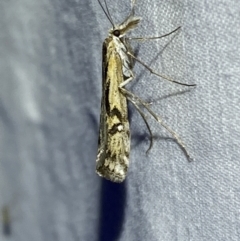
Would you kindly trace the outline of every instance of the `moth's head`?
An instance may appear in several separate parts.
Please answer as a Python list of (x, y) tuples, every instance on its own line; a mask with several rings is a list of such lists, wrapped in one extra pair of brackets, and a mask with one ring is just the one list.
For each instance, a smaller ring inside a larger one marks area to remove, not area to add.
[(129, 31), (137, 27), (137, 26), (141, 19), (140, 17), (136, 17), (132, 15), (131, 15), (125, 19), (121, 24), (114, 26), (109, 32), (110, 35), (113, 36), (121, 38), (122, 37)]
[(105, 5), (105, 8), (101, 2), (101, 0), (98, 0), (99, 4), (109, 21), (112, 25), (113, 27), (109, 32), (110, 37), (114, 36), (120, 38), (124, 36), (127, 32), (137, 27), (138, 23), (140, 22), (141, 18), (137, 17), (134, 16), (134, 10), (135, 0), (132, 0), (132, 2), (131, 11), (129, 15), (121, 24), (117, 25), (115, 25), (110, 14), (106, 1), (107, 0), (103, 0)]

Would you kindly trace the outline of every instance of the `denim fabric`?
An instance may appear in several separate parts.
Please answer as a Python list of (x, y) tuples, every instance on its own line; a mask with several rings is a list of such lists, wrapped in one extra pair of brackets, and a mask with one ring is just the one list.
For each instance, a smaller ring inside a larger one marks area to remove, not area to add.
[[(197, 88), (189, 88), (171, 83), (151, 74), (139, 63), (135, 63), (134, 70), (137, 80), (126, 87), (142, 99), (153, 103), (149, 106), (180, 136), (194, 159), (190, 164), (181, 148), (164, 128), (147, 114), (154, 137), (154, 145), (150, 152), (146, 154), (149, 143), (149, 136), (146, 126), (133, 106), (129, 105), (132, 141), (129, 173), (125, 183), (116, 184), (103, 180), (94, 173), (97, 148), (101, 94), (101, 72), (102, 44), (111, 25), (96, 0), (83, 1), (31, 0), (16, 1), (0, 1), (0, 71), (1, 75), (0, 108), (0, 209), (6, 205), (10, 208), (12, 222), (10, 240), (24, 241), (61, 240), (105, 241), (119, 240), (123, 241), (218, 240), (240, 240), (240, 124), (240, 54), (240, 0), (177, 1), (137, 0), (135, 13), (143, 19), (138, 29), (129, 35), (134, 36), (160, 36), (181, 25), (181, 31), (163, 39), (132, 43), (136, 56), (156, 71), (183, 83), (197, 83)], [(130, 11), (130, 0), (119, 1), (107, 0), (114, 23), (122, 22)], [(4, 233), (0, 234), (0, 240), (5, 240)]]

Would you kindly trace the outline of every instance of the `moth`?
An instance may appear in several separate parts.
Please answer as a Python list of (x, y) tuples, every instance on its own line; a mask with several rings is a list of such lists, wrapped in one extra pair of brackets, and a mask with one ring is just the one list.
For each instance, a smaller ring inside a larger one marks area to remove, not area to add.
[(181, 83), (161, 74), (155, 72), (142, 61), (135, 57), (130, 44), (130, 40), (141, 40), (158, 39), (169, 35), (179, 30), (179, 27), (167, 34), (157, 37), (128, 37), (126, 34), (137, 27), (142, 18), (134, 16), (134, 9), (135, 1), (132, 2), (131, 12), (123, 22), (119, 24), (114, 24), (105, 0), (105, 8), (99, 0), (98, 1), (105, 14), (112, 25), (108, 35), (103, 44), (102, 51), (102, 94), (98, 151), (96, 163), (96, 171), (98, 175), (114, 182), (120, 183), (124, 181), (126, 177), (129, 165), (130, 143), (130, 130), (129, 126), (127, 101), (130, 101), (135, 107), (144, 120), (150, 134), (150, 144), (148, 152), (152, 146), (152, 133), (146, 118), (145, 114), (142, 109), (143, 107), (158, 122), (171, 133), (183, 150), (188, 158), (190, 158), (185, 146), (179, 136), (170, 128), (149, 108), (149, 104), (145, 102), (124, 87), (134, 79), (133, 68), (133, 62), (138, 62), (152, 73), (167, 80), (181, 85), (190, 86), (195, 86), (195, 84), (187, 84)]

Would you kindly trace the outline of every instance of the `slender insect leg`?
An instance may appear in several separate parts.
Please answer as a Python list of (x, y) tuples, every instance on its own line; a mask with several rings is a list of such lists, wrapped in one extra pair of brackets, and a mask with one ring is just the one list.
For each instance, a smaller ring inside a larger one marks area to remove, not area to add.
[(121, 88), (122, 93), (126, 94), (125, 95), (125, 96), (129, 96), (130, 100), (131, 98), (133, 102), (138, 102), (151, 114), (153, 118), (167, 130), (174, 138), (180, 146), (184, 152), (187, 157), (188, 160), (191, 161), (192, 161), (192, 159), (186, 148), (185, 144), (183, 142), (176, 132), (175, 132), (167, 125), (163, 122), (162, 118), (161, 118), (154, 113), (148, 106), (147, 104), (138, 97), (126, 89), (125, 88)]
[(123, 88), (124, 87), (129, 83), (135, 78), (134, 74), (131, 69), (128, 69), (128, 70), (130, 74), (129, 78), (128, 78), (122, 82), (119, 86), (119, 88)]
[(191, 87), (192, 86), (196, 86), (196, 84), (189, 84), (183, 83), (173, 80), (170, 78), (164, 75), (160, 74), (156, 72), (143, 62), (137, 58), (131, 53), (128, 51), (125, 53), (130, 56), (134, 59), (141, 64), (153, 74), (169, 81), (177, 84)]
[(120, 84), (119, 87), (120, 88), (122, 88), (129, 83), (134, 79), (134, 76), (131, 70), (131, 76)]
[[(133, 80), (134, 80), (134, 76), (135, 77), (132, 71), (130, 69), (129, 71), (131, 72), (131, 76), (119, 85), (119, 88), (120, 90), (125, 89), (124, 87)], [(153, 103), (151, 102), (146, 102), (142, 101), (146, 104), (144, 105), (150, 105)], [(124, 95), (126, 94), (122, 92)]]
[(138, 40), (142, 41), (149, 40), (153, 40), (163, 38), (172, 34), (179, 30), (181, 27), (180, 25), (179, 27), (178, 27), (172, 31), (166, 34), (160, 36), (154, 37), (130, 37), (127, 39), (134, 40)]
[[(153, 138), (152, 132), (148, 123), (146, 119), (146, 117), (139, 107), (133, 100), (129, 98), (129, 95), (125, 95), (125, 93), (121, 90), (125, 90), (124, 86), (126, 85), (134, 79), (134, 75), (132, 71), (130, 70), (129, 70), (131, 74), (129, 75), (131, 76), (119, 85), (119, 88), (123, 95), (127, 97), (130, 102), (131, 100), (131, 102), (135, 107), (139, 113), (142, 117), (145, 123), (150, 134), (150, 145), (147, 151), (147, 152), (152, 148)], [(147, 105), (148, 105), (148, 103), (144, 103)]]
[(132, 103), (139, 113), (143, 119), (145, 123), (150, 134), (150, 142), (149, 147), (146, 152), (147, 153), (149, 152), (152, 147), (153, 143), (153, 135), (149, 125), (147, 121), (147, 119), (145, 115), (136, 102), (128, 95), (126, 95), (126, 98)]

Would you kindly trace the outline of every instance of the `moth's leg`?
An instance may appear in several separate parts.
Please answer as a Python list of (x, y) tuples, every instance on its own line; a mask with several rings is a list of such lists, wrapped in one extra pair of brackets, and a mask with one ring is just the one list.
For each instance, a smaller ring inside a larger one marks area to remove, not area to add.
[(147, 69), (151, 72), (149, 73), (155, 74), (155, 75), (160, 77), (169, 81), (177, 84), (191, 87), (192, 86), (196, 86), (196, 84), (189, 84), (183, 83), (173, 80), (170, 78), (164, 75), (160, 74), (156, 72), (152, 69), (146, 64), (137, 58), (131, 53), (128, 51), (125, 53), (130, 56), (145, 67)]
[[(124, 87), (133, 80), (135, 76), (134, 75), (131, 69), (128, 69), (128, 70), (130, 74), (129, 78), (128, 78), (122, 82), (119, 86), (119, 88), (120, 90), (125, 89)], [(124, 94), (125, 96), (125, 93)]]
[(163, 38), (170, 35), (174, 33), (180, 29), (181, 29), (181, 26), (178, 27), (172, 31), (166, 34), (160, 36), (154, 37), (130, 37), (127, 39), (132, 40), (138, 40), (142, 41), (149, 40), (154, 40), (158, 39)]
[[(129, 70), (131, 74), (131, 76), (119, 85), (119, 88), (121, 92), (135, 107), (139, 113), (142, 117), (145, 123), (150, 134), (150, 144), (148, 149), (147, 152), (152, 148), (153, 138), (152, 132), (148, 123), (146, 117), (142, 111), (139, 107), (135, 102), (134, 100), (130, 98), (130, 96), (125, 94), (124, 90), (125, 90), (124, 86), (128, 84), (128, 83), (134, 79), (134, 75), (132, 71), (130, 70)], [(148, 103), (144, 103), (147, 105), (148, 105)]]
[(162, 118), (161, 118), (154, 113), (148, 106), (145, 102), (135, 95), (126, 89), (124, 88), (120, 88), (121, 92), (130, 98), (127, 98), (133, 100), (130, 102), (134, 103), (138, 102), (139, 103), (151, 114), (153, 118), (167, 130), (174, 138), (180, 146), (184, 152), (187, 157), (187, 158), (190, 162), (192, 159), (186, 148), (185, 144), (183, 142), (176, 132), (175, 132), (167, 125), (163, 122)]
[(131, 76), (120, 84), (119, 87), (120, 88), (126, 87), (124, 86), (131, 82), (134, 78), (133, 72), (130, 70), (129, 70), (131, 74)]
[(146, 125), (150, 135), (150, 142), (149, 147), (146, 152), (147, 153), (149, 152), (152, 147), (153, 143), (153, 135), (149, 125), (147, 121), (147, 119), (145, 115), (136, 102), (128, 95), (126, 95), (126, 98), (132, 103), (139, 113), (143, 119)]

